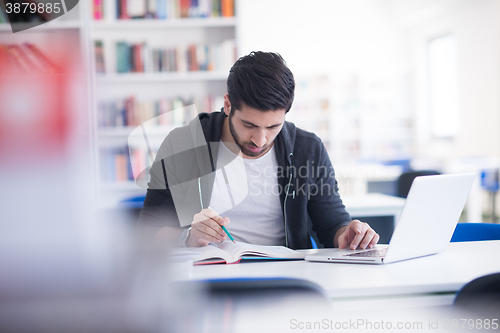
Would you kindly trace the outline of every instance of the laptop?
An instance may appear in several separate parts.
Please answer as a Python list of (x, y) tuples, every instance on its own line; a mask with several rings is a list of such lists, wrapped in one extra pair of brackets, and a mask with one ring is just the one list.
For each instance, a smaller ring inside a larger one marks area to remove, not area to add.
[(375, 264), (384, 264), (431, 255), (444, 251), (450, 242), (452, 236), (475, 179), (476, 173), (437, 175), (415, 177), (391, 239), (388, 245), (378, 245), (371, 249), (360, 250), (344, 249), (331, 249), (319, 250), (316, 254), (305, 255), (305, 260), (323, 262)]

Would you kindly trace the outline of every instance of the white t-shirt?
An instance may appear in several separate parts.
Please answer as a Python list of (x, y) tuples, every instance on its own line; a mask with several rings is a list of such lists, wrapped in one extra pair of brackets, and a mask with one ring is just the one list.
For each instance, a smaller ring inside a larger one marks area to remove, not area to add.
[(221, 216), (230, 218), (230, 222), (227, 228), (235, 240), (260, 245), (285, 245), (285, 235), (283, 215), (281, 208), (277, 172), (278, 163), (276, 158), (274, 146), (264, 155), (256, 159), (247, 159), (237, 156), (226, 147), (224, 143), (220, 142), (216, 175), (210, 203), (210, 207)]

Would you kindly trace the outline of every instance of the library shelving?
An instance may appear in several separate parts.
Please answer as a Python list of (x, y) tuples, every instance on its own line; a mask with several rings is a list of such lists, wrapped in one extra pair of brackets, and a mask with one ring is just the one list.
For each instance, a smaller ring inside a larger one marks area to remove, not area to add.
[(407, 159), (411, 155), (413, 122), (412, 117), (410, 89), (411, 78), (401, 74), (368, 77), (356, 74), (334, 76), (332, 94), (332, 108), (333, 126), (330, 139), (333, 144), (331, 148), (332, 159), (341, 163), (347, 163), (369, 161), (375, 162)]
[[(201, 0), (196, 2), (175, 0), (136, 0), (130, 1), (98, 0), (93, 2), (90, 12), (90, 43), (93, 49), (92, 65), (94, 122), (98, 180), (100, 188), (100, 201), (104, 206), (115, 205), (128, 198), (145, 194), (145, 183), (136, 179), (141, 170), (149, 166), (160, 144), (171, 129), (185, 124), (199, 112), (211, 112), (221, 108), (228, 71), (236, 59), (237, 17), (234, 13), (234, 0)], [(147, 146), (138, 136), (132, 139), (133, 135), (147, 124)]]

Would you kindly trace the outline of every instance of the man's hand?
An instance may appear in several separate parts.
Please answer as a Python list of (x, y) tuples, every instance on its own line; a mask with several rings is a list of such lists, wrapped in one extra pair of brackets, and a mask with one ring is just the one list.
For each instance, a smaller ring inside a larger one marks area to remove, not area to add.
[(354, 250), (359, 247), (362, 249), (372, 248), (376, 245), (379, 240), (379, 236), (369, 225), (358, 220), (353, 220), (346, 226), (338, 230), (335, 236), (334, 242), (334, 246), (341, 249), (349, 247)]
[(199, 213), (194, 216), (191, 226), (191, 230), (188, 238), (186, 244), (189, 247), (196, 247), (205, 246), (212, 242), (220, 243), (226, 239), (226, 235), (221, 226), (227, 226), (230, 221), (228, 217), (221, 218), (216, 212), (209, 208), (208, 209), (204, 209)]

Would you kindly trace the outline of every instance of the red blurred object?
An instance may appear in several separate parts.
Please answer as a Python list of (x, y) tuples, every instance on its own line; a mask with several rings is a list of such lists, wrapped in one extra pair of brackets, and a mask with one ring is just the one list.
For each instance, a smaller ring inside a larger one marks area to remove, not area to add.
[(23, 71), (24, 73), (16, 72), (12, 59), (4, 62), (9, 56), (5, 51), (5, 47), (0, 46), (0, 63), (4, 63), (0, 67), (0, 163), (4, 165), (28, 161), (36, 162), (64, 155), (68, 139), (71, 109), (69, 103), (70, 76), (66, 65), (60, 64), (48, 73), (42, 73), (38, 71)]

